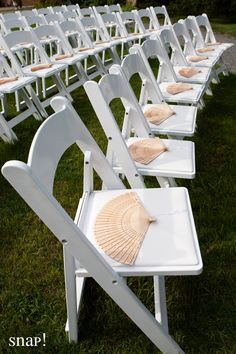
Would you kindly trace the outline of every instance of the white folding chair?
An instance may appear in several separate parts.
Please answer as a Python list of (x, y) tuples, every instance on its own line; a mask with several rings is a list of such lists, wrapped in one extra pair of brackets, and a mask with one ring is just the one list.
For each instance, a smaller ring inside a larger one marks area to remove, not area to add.
[(12, 19), (10, 20), (16, 19), (16, 20), (20, 18), (20, 16), (19, 12), (10, 12), (8, 13), (0, 13), (0, 19), (1, 17), (2, 21), (6, 21)]
[(191, 84), (192, 89), (188, 91), (182, 92), (175, 95), (170, 94), (167, 90), (169, 85), (173, 84), (178, 82), (175, 72), (171, 64), (167, 53), (165, 49), (162, 45), (158, 37), (153, 38), (155, 39), (149, 39), (143, 42), (142, 46), (143, 54), (147, 59), (152, 58), (157, 59), (159, 63), (159, 67), (157, 77), (157, 82), (159, 86), (163, 96), (166, 102), (173, 102), (179, 104), (188, 104), (201, 107), (204, 105), (202, 97), (206, 89), (205, 85), (199, 84)]
[[(114, 173), (101, 151), (70, 104), (64, 99), (58, 97), (53, 99), (52, 104), (55, 113), (41, 125), (32, 143), (27, 164), (19, 161), (9, 161), (2, 168), (3, 175), (41, 219), (63, 245), (64, 257), (69, 339), (77, 343), (78, 335), (77, 321), (86, 277), (93, 277), (95, 280), (144, 333), (163, 353), (184, 354), (182, 350), (169, 334), (167, 314), (164, 276), (183, 275), (198, 275), (202, 270), (202, 261), (189, 198), (188, 191), (184, 188), (154, 189), (134, 189), (147, 211), (157, 218), (159, 222), (151, 223), (134, 264), (129, 266), (115, 261), (104, 253), (98, 246), (94, 238), (94, 223), (98, 214), (103, 206), (113, 198), (126, 193), (125, 187)], [(54, 176), (59, 160), (66, 150), (75, 142), (85, 155), (84, 172), (84, 192), (81, 198), (74, 222), (53, 195)], [(153, 276), (154, 287), (155, 318), (127, 285), (125, 280), (126, 276)], [(94, 169), (106, 185), (107, 190), (93, 191), (92, 170)]]
[(124, 33), (126, 37), (130, 37), (134, 42), (138, 41), (139, 45), (142, 41), (142, 40), (146, 38), (148, 34), (145, 31), (142, 25), (138, 20), (136, 17), (134, 12), (130, 12), (126, 11), (128, 12), (117, 13), (116, 15), (119, 21)]
[[(209, 59), (215, 60), (215, 65), (217, 65), (217, 71), (216, 69), (217, 74), (223, 73), (223, 75), (228, 75), (228, 70), (222, 58), (223, 50), (220, 48), (215, 48), (208, 46), (206, 47), (200, 30), (197, 23), (196, 18), (192, 16), (188, 16), (184, 21), (180, 19), (180, 22), (184, 24), (191, 35), (190, 38), (192, 38), (192, 43), (198, 55), (207, 57)], [(209, 47), (209, 51), (207, 51), (203, 53), (201, 53), (201, 51), (206, 49), (206, 51)]]
[[(138, 74), (141, 79), (142, 90), (144, 88), (143, 93), (145, 90), (145, 95), (140, 94), (139, 103), (144, 113), (146, 111), (157, 104), (161, 104), (165, 103), (164, 99), (155, 78), (151, 68), (146, 58), (142, 54), (142, 50), (139, 44), (135, 44), (130, 50), (130, 54), (125, 57), (121, 64), (121, 68), (129, 82), (133, 76), (133, 75)], [(164, 134), (177, 139), (182, 139), (185, 137), (189, 137), (193, 136), (196, 128), (196, 123), (197, 107), (192, 106), (170, 105), (169, 107), (176, 113), (160, 124), (156, 125), (156, 124), (149, 123), (151, 131), (155, 134)], [(119, 68), (117, 68), (118, 72)]]
[(112, 5), (104, 5), (106, 6), (108, 10), (107, 12), (110, 13), (115, 13), (117, 12), (122, 13), (123, 11), (120, 5), (121, 4), (116, 4)]
[(44, 16), (52, 13), (52, 9), (48, 7), (46, 8), (40, 8), (38, 9), (34, 8), (33, 11), (34, 11), (36, 15), (44, 15)]
[(154, 20), (151, 12), (149, 8), (146, 9), (134, 10), (133, 11), (138, 21), (142, 23), (143, 31), (143, 32), (152, 34), (154, 31), (154, 33), (159, 31), (160, 29), (160, 27), (158, 23)]
[(73, 11), (77, 13), (75, 14), (79, 15), (80, 11), (80, 7), (79, 4), (72, 4), (70, 5), (62, 5), (65, 9), (65, 11)]
[[(106, 75), (100, 79), (99, 83), (90, 80), (83, 85), (96, 114), (108, 139), (107, 156), (112, 166), (117, 173), (124, 173), (129, 180), (134, 180), (140, 176), (156, 176), (158, 183), (162, 186), (177, 186), (173, 178), (195, 178), (195, 161), (194, 144), (190, 141), (184, 141), (168, 139), (162, 139), (168, 150), (168, 151), (162, 154), (147, 165), (142, 164), (134, 161), (129, 152), (128, 148), (131, 144), (147, 138), (153, 138), (154, 136), (131, 87), (130, 88), (129, 82), (121, 72), (117, 70), (117, 65), (109, 69), (116, 73)], [(125, 111), (125, 116), (123, 122), (122, 135), (110, 105), (111, 101), (118, 97), (121, 101)], [(133, 128), (136, 136), (130, 137)]]
[(222, 43), (217, 43), (214, 32), (213, 31), (208, 17), (207, 14), (204, 13), (204, 14), (197, 16), (196, 17), (196, 21), (198, 25), (201, 32), (202, 36), (204, 40), (205, 45), (209, 45), (209, 46), (213, 45), (215, 47), (220, 49), (224, 51), (230, 49), (233, 45), (234, 47), (234, 43), (226, 43), (228, 42)]
[(79, 14), (80, 18), (93, 16), (94, 15), (93, 11), (91, 7), (87, 8), (83, 8), (81, 9), (80, 7), (80, 11)]
[(21, 17), (30, 17), (35, 16), (35, 12), (32, 10), (23, 10), (19, 11), (16, 11), (16, 14), (17, 12), (20, 16)]
[[(44, 97), (44, 101), (41, 102), (44, 107), (48, 106), (52, 97), (46, 97), (50, 94), (55, 94), (55, 88), (62, 95), (72, 100), (72, 98), (70, 94), (67, 90), (62, 80), (59, 75), (61, 71), (64, 71), (67, 66), (66, 64), (52, 63), (37, 37), (32, 31), (26, 30), (24, 31), (19, 31), (10, 33), (4, 36), (0, 36), (0, 45), (5, 51), (11, 61), (17, 69), (21, 72), (23, 76), (33, 76), (37, 78), (37, 93), (40, 99)], [(16, 53), (12, 49), (23, 42), (26, 43), (30, 43), (34, 46), (34, 50), (37, 54), (34, 59), (37, 60), (29, 65), (22, 66), (22, 65)], [(46, 80), (49, 77), (53, 79), (54, 85), (48, 87)], [(45, 67), (38, 67), (38, 65), (42, 65)]]
[(172, 24), (172, 23), (166, 8), (163, 4), (162, 6), (153, 7), (152, 5), (150, 8), (150, 10), (153, 17), (153, 21), (157, 23), (155, 24), (160, 27), (163, 26), (171, 26)]
[(67, 20), (55, 25), (61, 28), (57, 31), (62, 31), (65, 37), (70, 36), (71, 41), (67, 44), (73, 49), (73, 53), (86, 53), (92, 61), (92, 65), (89, 65), (85, 58), (84, 68), (86, 73), (90, 79), (92, 79), (100, 75), (107, 73), (107, 71), (98, 53), (103, 53), (104, 48), (100, 46), (94, 46), (90, 38), (87, 33), (83, 27), (79, 22), (71, 20)]
[(65, 6), (50, 6), (49, 8), (51, 9), (52, 13), (57, 14), (58, 13), (62, 13), (66, 11), (64, 7)]
[(102, 6), (92, 6), (92, 9), (95, 16), (99, 15), (97, 14), (103, 15), (101, 14), (106, 14), (110, 11), (109, 10), (106, 5)]
[[(117, 42), (107, 40), (105, 35), (101, 27), (97, 21), (96, 17), (90, 16), (92, 17), (84, 17), (80, 19), (77, 18), (76, 20), (80, 25), (81, 28), (83, 26), (89, 37), (93, 47), (102, 47), (103, 49), (102, 56), (102, 60), (103, 64), (107, 67), (114, 63), (120, 63), (120, 59), (118, 54), (116, 50)], [(85, 36), (84, 35), (84, 30), (81, 34), (81, 37)]]
[[(159, 31), (158, 36), (162, 44), (163, 48), (165, 48), (167, 53), (170, 57), (168, 64), (172, 64), (174, 70), (178, 81), (189, 83), (193, 83), (204, 84), (206, 87), (205, 91), (210, 94), (212, 93), (209, 87), (213, 77), (212, 69), (207, 67), (201, 67), (200, 72), (193, 76), (189, 78), (182, 75), (178, 72), (183, 69), (191, 67), (190, 66), (182, 51), (181, 47), (174, 33), (173, 29), (169, 27), (170, 28), (164, 28)], [(174, 63), (178, 63), (177, 65)]]
[[(52, 63), (59, 63), (66, 64), (66, 78), (65, 78), (67, 90), (70, 92), (81, 86), (84, 82), (88, 80), (88, 76), (85, 72), (81, 62), (88, 57), (88, 54), (84, 52), (78, 53), (74, 52), (60, 28), (60, 27), (55, 24), (53, 25), (43, 25), (36, 28), (32, 30), (37, 37), (40, 42), (44, 38), (54, 38), (54, 53), (49, 58)], [(73, 74), (68, 72), (73, 68)]]

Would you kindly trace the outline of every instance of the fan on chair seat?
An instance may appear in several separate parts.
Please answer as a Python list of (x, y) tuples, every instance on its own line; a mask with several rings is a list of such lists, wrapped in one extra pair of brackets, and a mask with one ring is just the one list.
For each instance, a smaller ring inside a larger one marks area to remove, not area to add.
[(98, 244), (107, 255), (119, 262), (130, 265), (134, 263), (145, 235), (151, 222), (155, 221), (155, 219), (149, 216), (147, 212), (141, 203), (136, 193), (132, 192), (128, 192), (110, 200), (102, 209), (97, 216), (95, 224), (95, 238)]

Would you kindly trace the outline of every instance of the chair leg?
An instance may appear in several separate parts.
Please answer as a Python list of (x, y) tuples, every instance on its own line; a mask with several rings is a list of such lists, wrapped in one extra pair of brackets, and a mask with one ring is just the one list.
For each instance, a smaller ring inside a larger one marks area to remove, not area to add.
[(17, 137), (13, 130), (9, 127), (7, 122), (0, 112), (0, 136), (5, 142), (12, 143), (16, 140), (17, 140)]
[(66, 246), (63, 247), (64, 261), (65, 284), (66, 297), (67, 317), (68, 319), (66, 327), (66, 331), (68, 331), (69, 337), (69, 341), (77, 343), (78, 339), (77, 306), (76, 292), (75, 269), (75, 264), (74, 257), (66, 250)]
[(155, 276), (153, 277), (154, 283), (154, 293), (155, 313), (155, 317), (158, 322), (162, 325), (164, 331), (168, 334), (168, 319), (167, 315), (166, 298), (165, 285), (165, 281), (164, 276)]

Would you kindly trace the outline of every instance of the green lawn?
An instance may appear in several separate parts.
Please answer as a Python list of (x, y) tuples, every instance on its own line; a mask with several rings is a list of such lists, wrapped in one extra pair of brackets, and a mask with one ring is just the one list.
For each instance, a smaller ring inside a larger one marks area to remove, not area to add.
[[(93, 280), (89, 279), (86, 284), (79, 328), (79, 345), (69, 345), (64, 330), (64, 325), (66, 319), (63, 270), (61, 245), (11, 187), (4, 178), (0, 175), (1, 245), (0, 249), (1, 271), (1, 318), (0, 353), (24, 353), (32, 351), (38, 353), (151, 354), (158, 353), (155, 347), (97, 285)], [(234, 314), (235, 308), (235, 287), (236, 185), (236, 123), (235, 103), (236, 99), (236, 75), (221, 78), (221, 84), (213, 86), (213, 97), (207, 97), (205, 110), (198, 113), (198, 128), (195, 136), (197, 176), (193, 181), (178, 180), (178, 184), (189, 189), (204, 265), (203, 273), (198, 277), (167, 277), (167, 297), (169, 317), (170, 333), (188, 354), (236, 354), (235, 335), (236, 331)], [(74, 145), (66, 152), (61, 161), (57, 172), (54, 192), (68, 212), (73, 216), (82, 190), (81, 154)], [(20, 139), (14, 146), (0, 142), (0, 165), (11, 159), (26, 160), (31, 141), (40, 123), (30, 118), (18, 126), (15, 130)], [(104, 150), (106, 141), (92, 109), (82, 89), (74, 94), (74, 105), (99, 144)], [(151, 279), (143, 278), (128, 279), (130, 286), (152, 312), (153, 310), (153, 289)], [(9, 337), (18, 336), (42, 336), (42, 332), (46, 333), (46, 346), (36, 348), (8, 348)], [(146, 182), (150, 188), (157, 185), (150, 177)], [(97, 179), (96, 186), (100, 184)]]

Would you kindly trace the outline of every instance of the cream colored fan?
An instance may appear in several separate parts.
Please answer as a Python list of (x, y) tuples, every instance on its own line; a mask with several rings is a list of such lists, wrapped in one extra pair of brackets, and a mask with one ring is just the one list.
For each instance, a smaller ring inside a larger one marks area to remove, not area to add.
[(74, 55), (72, 54), (61, 54), (59, 55), (58, 55), (54, 57), (56, 61), (57, 60), (60, 60), (72, 57)]
[(17, 79), (18, 81), (18, 77), (16, 76), (14, 77), (4, 77), (0, 78), (0, 85), (16, 81)]
[(51, 68), (53, 64), (47, 63), (44, 63), (31, 67), (31, 71), (33, 72), (45, 69)]
[(207, 56), (193, 56), (188, 59), (192, 62), (199, 62), (205, 60), (209, 59), (208, 58)]
[(133, 159), (137, 162), (147, 165), (162, 153), (166, 151), (167, 151), (167, 147), (164, 144), (160, 138), (150, 138), (146, 139), (140, 140), (134, 143), (129, 146), (129, 151)]
[(191, 85), (182, 83), (174, 83), (176, 84), (172, 84), (167, 87), (167, 92), (173, 95), (177, 95), (176, 94), (190, 90), (194, 89), (193, 88)]
[(179, 70), (179, 74), (184, 77), (189, 78), (190, 78), (198, 74), (199, 73), (201, 73), (201, 69), (200, 71), (199, 69), (192, 67), (188, 68), (183, 68)]
[(199, 53), (203, 53), (211, 51), (215, 51), (215, 49), (214, 48), (210, 48), (209, 46), (207, 47), (197, 49), (198, 54)]
[(132, 265), (134, 263), (146, 233), (151, 222), (155, 221), (157, 220), (149, 216), (135, 192), (128, 192), (110, 200), (100, 211), (96, 218), (94, 232), (96, 241), (100, 247), (108, 256), (121, 263)]
[(165, 104), (157, 104), (153, 105), (144, 112), (144, 115), (149, 122), (153, 124), (159, 125), (160, 124), (171, 116), (175, 114), (175, 113), (168, 105), (168, 104), (163, 103)]

